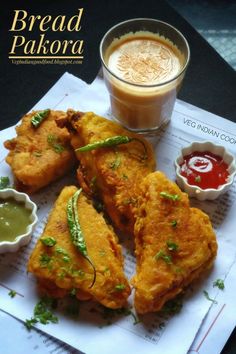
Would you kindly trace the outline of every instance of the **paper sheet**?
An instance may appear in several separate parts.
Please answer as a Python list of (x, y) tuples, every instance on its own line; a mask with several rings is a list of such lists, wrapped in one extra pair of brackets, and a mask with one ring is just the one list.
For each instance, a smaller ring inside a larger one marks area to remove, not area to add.
[[(232, 294), (235, 290), (232, 283), (227, 281), (233, 273), (236, 253), (236, 247), (234, 243), (234, 231), (236, 224), (234, 216), (236, 211), (236, 189), (235, 182), (230, 191), (215, 202), (200, 202), (192, 200), (192, 204), (206, 211), (210, 216), (217, 234), (219, 249), (215, 267), (205, 280), (198, 284), (185, 295), (183, 310), (172, 318), (166, 318), (155, 315), (144, 316), (141, 322), (134, 326), (132, 316), (114, 318), (112, 325), (107, 325), (99, 314), (94, 313), (95, 304), (83, 304), (79, 318), (75, 320), (59, 312), (59, 325), (36, 325), (43, 331), (65, 342), (87, 354), (117, 354), (128, 350), (130, 354), (152, 353), (181, 354), (187, 353), (198, 331), (192, 350), (201, 354), (209, 353), (210, 344), (207, 340), (220, 326), (220, 317), (225, 316), (231, 319), (227, 323), (228, 331), (223, 340), (218, 340), (218, 352), (214, 342), (214, 353), (218, 353), (226, 340), (235, 323), (231, 316), (232, 310)], [(224, 145), (236, 154), (236, 145), (235, 124), (185, 103), (178, 101), (170, 124), (155, 138), (150, 140), (154, 144), (158, 163), (158, 168), (166, 173), (171, 179), (175, 179), (175, 174), (173, 162), (181, 147), (194, 140), (212, 140)], [(26, 274), (25, 265), (36, 240), (42, 231), (46, 220), (46, 216), (59, 190), (67, 183), (75, 182), (73, 177), (69, 176), (34, 196), (33, 199), (40, 207), (38, 214), (39, 222), (30, 245), (16, 254), (0, 256), (0, 309), (22, 320), (32, 316), (34, 306), (38, 300), (34, 278)], [(84, 111), (92, 110), (99, 114), (109, 117), (109, 100), (103, 81), (99, 78), (90, 86), (71, 75), (66, 73), (40, 101), (35, 105), (34, 109), (52, 108), (65, 110), (70, 107)], [(0, 155), (0, 175), (12, 176), (10, 170), (4, 161), (6, 150), (1, 148)], [(125, 268), (128, 275), (133, 274), (135, 265), (134, 258), (127, 251)], [(213, 281), (218, 278), (226, 279), (226, 289), (222, 292), (212, 286)], [(0, 133), (0, 143), (6, 139), (15, 136), (14, 129), (10, 128)], [(204, 297), (203, 290), (207, 290), (211, 298), (215, 298), (219, 304), (214, 305)], [(17, 296), (13, 299), (8, 296), (9, 289), (17, 290)], [(216, 315), (218, 316), (212, 327), (212, 332), (208, 329)], [(203, 322), (202, 329), (198, 330)], [(204, 347), (209, 349), (204, 351)], [(206, 332), (210, 333), (207, 337)]]

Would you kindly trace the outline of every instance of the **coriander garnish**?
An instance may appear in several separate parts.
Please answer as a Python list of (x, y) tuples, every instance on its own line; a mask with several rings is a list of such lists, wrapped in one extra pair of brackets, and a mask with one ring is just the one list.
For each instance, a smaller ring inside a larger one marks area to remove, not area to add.
[(222, 279), (217, 279), (217, 280), (213, 282), (213, 287), (217, 287), (221, 290), (224, 290), (225, 287), (224, 282)]
[(171, 225), (174, 229), (177, 225), (177, 220), (173, 220), (172, 222), (171, 220)]
[(8, 294), (11, 298), (14, 298), (16, 295), (16, 291), (12, 290), (10, 290)]
[(48, 247), (52, 247), (57, 243), (55, 239), (52, 237), (44, 237), (39, 240), (44, 244), (42, 245), (44, 245)]
[(47, 118), (50, 112), (50, 109), (45, 109), (45, 110), (38, 112), (33, 115), (31, 119), (31, 123), (34, 128), (40, 127), (39, 126), (42, 122), (43, 120)]
[(167, 246), (169, 251), (177, 251), (179, 246), (175, 243), (174, 242), (169, 240), (168, 242), (167, 240)]
[(201, 175), (200, 177), (199, 175), (195, 177), (195, 182), (200, 183), (201, 181)]
[(50, 269), (51, 265), (52, 259), (49, 255), (45, 253), (46, 254), (41, 254), (40, 256), (39, 263), (40, 261), (40, 265), (42, 268), (46, 268), (46, 267)]
[(1, 178), (0, 176), (0, 189), (4, 189), (9, 187), (10, 183), (9, 177), (2, 176)]
[(42, 156), (42, 152), (38, 151), (34, 151), (33, 154), (35, 157), (41, 157)]
[(168, 255), (161, 250), (155, 255), (155, 258), (156, 260), (161, 259), (167, 263), (168, 264), (172, 264), (172, 259), (171, 255)]
[(211, 298), (210, 297), (207, 291), (205, 289), (203, 292), (207, 300), (208, 300), (214, 303), (215, 304), (217, 304), (217, 301)]
[(112, 170), (116, 170), (120, 165), (121, 163), (121, 159), (117, 151), (115, 152), (116, 156), (115, 160), (110, 163), (109, 166)]
[(125, 285), (123, 284), (118, 284), (115, 286), (115, 290), (118, 291), (123, 291), (125, 289)]
[(49, 134), (47, 138), (47, 141), (48, 143), (56, 153), (62, 153), (65, 149), (65, 147), (61, 144), (60, 140), (56, 135), (50, 134)]
[(128, 176), (127, 175), (123, 173), (122, 176), (122, 177), (124, 180), (128, 180)]
[(163, 313), (169, 315), (173, 315), (179, 313), (182, 308), (183, 304), (182, 301), (182, 297), (180, 296), (178, 296), (174, 299), (170, 300), (166, 302), (161, 311)]
[(167, 192), (163, 191), (164, 192), (160, 192), (160, 196), (164, 198), (169, 199), (175, 201), (180, 200), (180, 196), (177, 194), (171, 194)]
[(52, 323), (58, 323), (58, 319), (51, 311), (51, 309), (55, 307), (55, 301), (54, 299), (46, 298), (42, 298), (36, 305), (34, 309), (34, 316), (30, 319), (25, 321), (25, 325), (28, 330), (30, 330), (34, 324), (40, 322), (40, 323), (45, 325), (51, 322)]

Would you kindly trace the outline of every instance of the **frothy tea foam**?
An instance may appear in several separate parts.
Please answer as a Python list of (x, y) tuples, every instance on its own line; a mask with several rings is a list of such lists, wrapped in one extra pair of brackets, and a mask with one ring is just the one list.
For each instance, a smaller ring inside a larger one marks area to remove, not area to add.
[(116, 46), (110, 55), (107, 63), (110, 70), (119, 77), (130, 83), (145, 85), (153, 85), (162, 83), (171, 79), (177, 75), (181, 68), (180, 58), (171, 47), (162, 41), (151, 38), (132, 38), (134, 39), (129, 39)]

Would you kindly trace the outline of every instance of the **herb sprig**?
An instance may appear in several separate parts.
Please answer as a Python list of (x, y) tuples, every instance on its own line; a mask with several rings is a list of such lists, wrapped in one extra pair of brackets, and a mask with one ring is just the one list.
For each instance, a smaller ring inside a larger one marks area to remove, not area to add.
[(26, 319), (25, 324), (26, 327), (29, 331), (33, 326), (33, 325), (39, 322), (40, 323), (45, 325), (51, 323), (58, 323), (58, 318), (53, 314), (51, 310), (56, 307), (56, 303), (54, 299), (48, 298), (43, 298), (35, 305), (34, 310), (34, 316), (30, 319)]
[(218, 279), (213, 282), (213, 287), (217, 287), (221, 290), (224, 290), (225, 287), (224, 282), (222, 279)]

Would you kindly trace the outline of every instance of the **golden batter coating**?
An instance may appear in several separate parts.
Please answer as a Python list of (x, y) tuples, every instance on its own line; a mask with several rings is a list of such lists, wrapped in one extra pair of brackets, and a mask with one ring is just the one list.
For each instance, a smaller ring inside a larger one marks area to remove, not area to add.
[[(84, 235), (85, 240), (89, 257), (94, 265), (96, 270), (96, 280), (93, 286), (91, 287), (93, 279), (93, 269), (89, 263), (80, 253), (71, 240), (67, 222), (67, 204), (70, 197), (76, 192), (77, 188), (73, 186), (67, 186), (62, 191), (56, 202), (54, 207), (50, 214), (47, 224), (41, 237), (38, 241), (28, 263), (28, 271), (34, 273), (39, 280), (40, 288), (49, 295), (55, 297), (62, 297), (71, 292), (72, 288), (76, 290), (76, 295), (78, 299), (83, 300), (93, 299), (110, 308), (114, 309), (123, 307), (130, 293), (130, 287), (122, 269), (123, 265), (123, 259), (120, 246), (117, 242), (117, 238), (111, 227), (107, 225), (102, 215), (97, 213), (90, 200), (81, 193), (78, 200), (78, 214), (82, 231)], [(49, 247), (44, 245), (41, 241), (41, 239), (52, 237), (56, 240), (56, 245)]]
[(67, 117), (67, 113), (60, 111), (55, 111), (51, 110), (46, 119), (42, 122), (40, 126), (36, 128), (32, 126), (31, 119), (37, 112), (37, 110), (25, 115), (22, 119), (20, 125), (16, 127), (17, 137), (10, 140), (5, 141), (4, 146), (10, 151), (6, 158), (6, 162), (11, 166), (15, 179), (15, 184), (17, 189), (24, 192), (32, 193), (38, 190), (66, 174), (75, 164), (75, 156), (70, 144), (70, 134), (66, 128), (59, 128), (54, 121), (58, 118)]
[(155, 311), (159, 311), (167, 301), (173, 298), (178, 294), (189, 284), (198, 277), (205, 271), (211, 267), (216, 256), (217, 250), (217, 245), (216, 238), (208, 216), (197, 208), (190, 208), (187, 194), (181, 192), (176, 184), (168, 180), (164, 174), (160, 172), (155, 172), (148, 175), (140, 184), (138, 205), (136, 209), (135, 238), (137, 265), (136, 274), (132, 280), (132, 283), (135, 289), (135, 307), (138, 313), (142, 314)]
[(114, 147), (100, 148), (96, 150), (85, 152), (76, 152), (77, 157), (80, 162), (80, 167), (77, 174), (80, 184), (87, 193), (97, 194), (104, 203), (106, 210), (114, 224), (118, 229), (126, 233), (132, 234), (134, 225), (134, 216), (132, 210), (136, 202), (135, 191), (135, 185), (139, 184), (143, 177), (155, 170), (155, 159), (152, 147), (148, 142), (139, 135), (129, 132), (118, 124), (110, 121), (91, 112), (85, 113), (74, 112), (74, 114), (69, 113), (68, 118), (69, 123), (76, 132), (72, 137), (72, 146), (76, 149), (85, 145), (116, 136), (127, 136), (141, 140), (142, 142), (135, 140), (127, 144), (119, 145)]

